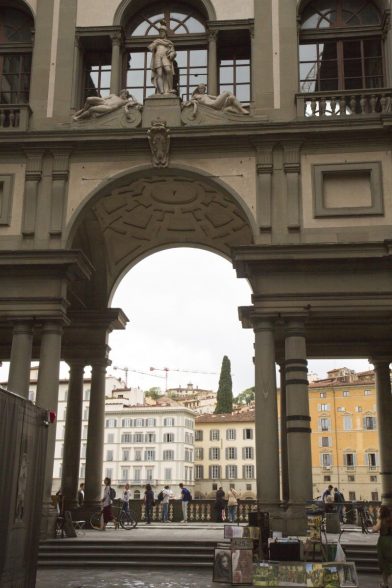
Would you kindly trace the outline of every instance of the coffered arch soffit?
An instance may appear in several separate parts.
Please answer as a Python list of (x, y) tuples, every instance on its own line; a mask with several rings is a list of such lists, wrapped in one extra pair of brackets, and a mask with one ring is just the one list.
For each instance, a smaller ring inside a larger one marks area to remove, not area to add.
[[(116, 11), (113, 24), (116, 26), (124, 26), (129, 19), (138, 12), (153, 3), (151, 0), (122, 0)], [(207, 19), (205, 20), (213, 21), (217, 19), (215, 9), (211, 0), (181, 0), (181, 4), (187, 4), (202, 14)]]
[(90, 293), (90, 305), (102, 307), (108, 305), (111, 294), (125, 273), (140, 260), (155, 252), (172, 247), (189, 246), (205, 249), (231, 260), (231, 247), (253, 244), (257, 233), (254, 218), (243, 200), (220, 180), (185, 167), (174, 169), (152, 169), (147, 166), (142, 166), (131, 173), (125, 172), (99, 186), (78, 209), (71, 220), (66, 247), (82, 249), (90, 259), (96, 269), (93, 287), (94, 294)]

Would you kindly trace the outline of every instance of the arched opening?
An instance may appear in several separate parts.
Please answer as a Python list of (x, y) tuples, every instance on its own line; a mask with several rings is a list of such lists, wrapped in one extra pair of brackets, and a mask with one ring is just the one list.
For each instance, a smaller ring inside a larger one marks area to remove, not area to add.
[[(116, 11), (114, 19), (114, 25), (120, 26), (124, 26), (127, 21), (140, 11), (152, 4), (151, 2), (147, 2), (144, 0), (123, 0)], [(216, 13), (213, 4), (210, 0), (186, 0), (185, 4), (197, 11), (207, 20), (216, 21)]]

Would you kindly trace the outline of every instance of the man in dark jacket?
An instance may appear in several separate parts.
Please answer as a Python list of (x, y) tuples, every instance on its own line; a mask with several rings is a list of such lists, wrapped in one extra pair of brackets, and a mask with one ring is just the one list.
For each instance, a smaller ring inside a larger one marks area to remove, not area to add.
[(214, 506), (214, 510), (216, 514), (216, 521), (219, 522), (223, 522), (223, 512), (225, 508), (225, 493), (222, 488), (220, 486), (216, 493), (216, 500)]

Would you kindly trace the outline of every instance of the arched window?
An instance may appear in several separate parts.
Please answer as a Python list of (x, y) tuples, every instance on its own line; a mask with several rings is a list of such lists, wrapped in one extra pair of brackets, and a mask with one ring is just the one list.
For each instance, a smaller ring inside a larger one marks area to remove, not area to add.
[(31, 67), (32, 45), (32, 33), (34, 25), (32, 17), (23, 11), (15, 8), (1, 6), (0, 15), (0, 104), (26, 104), (29, 100), (29, 94)]
[(203, 17), (198, 13), (185, 4), (176, 2), (166, 2), (150, 4), (131, 19), (125, 28), (126, 39), (127, 61), (125, 86), (141, 103), (148, 96), (154, 93), (154, 89), (151, 79), (150, 63), (151, 53), (146, 49), (152, 41), (151, 37), (158, 37), (160, 20), (165, 19), (169, 36), (175, 44), (177, 54), (175, 66), (179, 97), (187, 100), (195, 87), (199, 83), (207, 83), (207, 51), (208, 41), (206, 27)]
[(374, 2), (370, 0), (313, 0), (303, 9), (300, 20), (300, 90), (305, 93), (312, 92), (374, 88), (384, 87), (384, 75), (382, 33), (383, 18)]

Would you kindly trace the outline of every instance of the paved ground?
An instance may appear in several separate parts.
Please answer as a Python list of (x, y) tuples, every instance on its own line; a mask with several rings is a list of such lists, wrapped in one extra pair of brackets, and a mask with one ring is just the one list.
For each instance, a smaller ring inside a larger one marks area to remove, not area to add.
[[(226, 588), (225, 584), (212, 583), (212, 570), (198, 570), (194, 571), (185, 569), (160, 570), (151, 570), (144, 568), (139, 570), (132, 568), (131, 570), (115, 569), (102, 570), (97, 568), (70, 569), (42, 569), (38, 571), (36, 588), (207, 588)], [(194, 525), (166, 524), (155, 524), (148, 526), (141, 524), (136, 529), (129, 531), (108, 529), (105, 533), (97, 531), (88, 531), (77, 539), (81, 541), (92, 539), (98, 541), (122, 541), (157, 540), (164, 541), (171, 540), (220, 541), (223, 537), (223, 526), (207, 524)], [(359, 532), (351, 532), (342, 534), (342, 543), (376, 544), (377, 535), (364, 535)], [(380, 580), (378, 575), (362, 576), (360, 578), (360, 588), (378, 588)], [(336, 541), (337, 537), (330, 535), (328, 541)], [(58, 541), (68, 541), (64, 539)]]
[[(58, 569), (54, 570), (39, 570), (37, 580), (36, 588), (138, 588), (225, 588), (230, 585), (212, 582), (212, 571), (193, 571), (179, 570), (163, 571), (135, 570), (127, 571), (115, 569), (102, 571), (97, 569)], [(377, 575), (360, 576), (360, 588), (378, 588), (380, 581)]]

